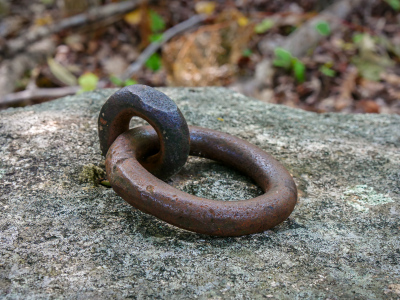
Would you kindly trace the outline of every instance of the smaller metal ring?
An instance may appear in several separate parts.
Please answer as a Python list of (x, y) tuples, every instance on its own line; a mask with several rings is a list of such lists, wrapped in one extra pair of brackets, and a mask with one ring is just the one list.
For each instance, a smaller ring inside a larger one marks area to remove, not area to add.
[(291, 176), (282, 165), (271, 156), (255, 146), (236, 137), (216, 131), (198, 127), (190, 126), (190, 154), (220, 161), (243, 172), (250, 177), (262, 188), (265, 193), (258, 197), (252, 199), (239, 201), (218, 201), (197, 197), (186, 193), (174, 188), (151, 174), (137, 160), (159, 148), (159, 140), (155, 131), (149, 125), (129, 130), (118, 137), (108, 151), (106, 161), (106, 169), (108, 177), (113, 188), (121, 197), (133, 206), (145, 212), (153, 215), (169, 223), (182, 228), (200, 233), (218, 236), (237, 236), (265, 231), (284, 221), (294, 209), (297, 199), (297, 189)]
[(184, 117), (174, 102), (166, 95), (150, 87), (143, 85), (133, 85), (122, 88), (111, 96), (102, 107), (99, 117), (98, 122), (100, 145), (103, 155), (106, 156), (109, 148), (119, 135), (129, 130), (129, 122), (133, 116), (138, 116), (146, 120), (156, 131), (160, 140), (159, 147), (146, 155), (138, 158), (148, 171), (160, 178), (166, 179), (180, 170), (187, 160), (190, 148), (189, 142), (190, 142), (188, 126)]

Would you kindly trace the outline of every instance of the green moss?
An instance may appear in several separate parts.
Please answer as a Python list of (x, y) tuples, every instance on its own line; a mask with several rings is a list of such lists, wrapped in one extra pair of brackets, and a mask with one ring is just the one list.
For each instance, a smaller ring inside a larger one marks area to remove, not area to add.
[(82, 170), (80, 174), (79, 175), (79, 180), (84, 183), (91, 183), (96, 186), (98, 185), (99, 181), (99, 179), (105, 177), (105, 171), (99, 167), (94, 165), (94, 164), (89, 163), (91, 164), (84, 165)]

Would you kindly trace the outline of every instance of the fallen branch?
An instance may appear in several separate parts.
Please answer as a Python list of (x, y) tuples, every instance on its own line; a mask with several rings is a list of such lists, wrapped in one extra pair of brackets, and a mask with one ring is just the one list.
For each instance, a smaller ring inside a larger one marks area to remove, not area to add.
[(10, 94), (4, 96), (0, 98), (0, 107), (7, 107), (16, 105), (20, 105), (28, 101), (39, 99), (46, 99), (57, 98), (73, 94), (80, 90), (80, 86), (67, 86), (69, 87), (53, 88), (40, 88), (28, 89), (23, 91)]
[(344, 19), (350, 14), (352, 10), (363, 2), (372, 1), (370, 0), (354, 0), (350, 1), (346, 0), (340, 0), (325, 9), (318, 15), (308, 21), (286, 38), (283, 47), (291, 53), (295, 57), (301, 57), (305, 55), (309, 49), (316, 46), (324, 37), (315, 29), (317, 24), (321, 22), (328, 22), (332, 32), (336, 30), (341, 26)]
[(85, 13), (80, 14), (64, 19), (57, 23), (47, 26), (41, 26), (15, 39), (8, 41), (0, 51), (8, 55), (11, 55), (24, 49), (28, 45), (52, 34), (58, 33), (67, 29), (98, 21), (115, 15), (121, 15), (133, 10), (140, 4), (146, 0), (131, 0), (129, 1), (125, 1), (92, 8)]
[[(29, 84), (26, 90), (6, 95), (0, 98), (0, 108), (6, 108), (10, 106), (15, 106), (25, 104), (31, 104), (32, 100), (43, 99), (54, 99), (77, 93), (82, 88), (79, 86), (72, 86), (53, 88), (38, 88), (34, 83), (30, 85)], [(106, 87), (107, 81), (100, 80), (97, 85), (96, 89), (101, 89)]]
[(139, 56), (136, 61), (129, 66), (121, 78), (124, 81), (130, 78), (137, 72), (138, 72), (148, 59), (152, 55), (164, 44), (169, 40), (176, 35), (185, 31), (202, 22), (207, 19), (207, 15), (195, 15), (187, 20), (176, 25), (170, 28), (163, 33), (162, 40), (151, 43)]
[[(38, 99), (54, 99), (73, 94), (77, 93), (82, 88), (79, 86), (70, 86), (54, 88), (41, 88), (37, 87), (35, 83), (33, 81), (28, 85), (26, 90), (14, 93), (8, 94), (0, 98), (0, 108), (6, 108), (10, 106), (22, 105)], [(97, 84), (96, 89), (101, 89), (106, 87), (108, 81), (100, 80)]]

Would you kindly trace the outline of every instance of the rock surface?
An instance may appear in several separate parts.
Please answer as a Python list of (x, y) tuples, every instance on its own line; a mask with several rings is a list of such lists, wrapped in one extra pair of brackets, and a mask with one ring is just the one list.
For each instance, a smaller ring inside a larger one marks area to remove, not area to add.
[[(263, 103), (220, 88), (206, 88), (190, 89), (170, 88), (161, 90), (175, 100), (189, 123), (226, 132), (249, 141), (275, 156), (293, 175), (299, 190), (299, 203), (288, 220), (271, 230), (258, 234), (236, 238), (219, 238), (200, 235), (179, 229), (132, 208), (110, 189), (94, 185), (96, 178), (103, 175), (104, 163), (100, 153), (97, 135), (97, 117), (102, 104), (114, 90), (104, 90), (68, 97), (40, 105), (0, 112), (0, 217), (0, 298), (5, 299), (113, 299), (130, 298), (191, 299), (400, 299), (400, 115), (364, 115), (318, 114)], [(251, 181), (239, 173), (215, 162), (193, 158), (169, 183), (180, 189), (199, 196), (222, 200), (247, 199), (262, 193)], [(133, 119), (132, 124), (144, 124), (140, 119)]]

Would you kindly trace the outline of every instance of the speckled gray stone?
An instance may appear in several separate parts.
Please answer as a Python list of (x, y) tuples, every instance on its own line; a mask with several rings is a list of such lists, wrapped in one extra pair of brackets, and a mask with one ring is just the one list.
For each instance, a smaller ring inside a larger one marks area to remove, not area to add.
[[(92, 184), (104, 168), (97, 137), (97, 117), (102, 104), (114, 90), (104, 90), (68, 97), (40, 105), (0, 112), (0, 298), (7, 299), (226, 299), (400, 299), (400, 115), (367, 115), (315, 114), (281, 106), (269, 105), (220, 88), (169, 88), (162, 90), (177, 103), (189, 123), (230, 133), (257, 145), (280, 160), (293, 175), (298, 186), (300, 197), (296, 209), (287, 221), (267, 232), (236, 238), (217, 238), (200, 235), (179, 229), (132, 208), (110, 189)], [(180, 189), (204, 197), (226, 200), (251, 198), (260, 193), (259, 189), (245, 176), (220, 164), (202, 159), (191, 159), (184, 169), (168, 182)], [(133, 119), (132, 124), (143, 124), (141, 120)]]

